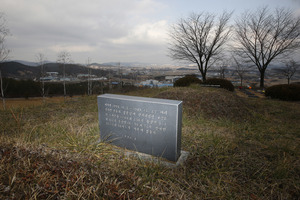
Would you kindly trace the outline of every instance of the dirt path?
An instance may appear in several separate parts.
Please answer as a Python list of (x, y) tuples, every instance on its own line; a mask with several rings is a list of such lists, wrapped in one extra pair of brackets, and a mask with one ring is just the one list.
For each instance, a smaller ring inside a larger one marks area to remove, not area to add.
[(247, 89), (237, 89), (235, 90), (237, 95), (241, 97), (248, 98), (265, 98), (265, 97), (264, 93), (263, 93), (259, 91)]

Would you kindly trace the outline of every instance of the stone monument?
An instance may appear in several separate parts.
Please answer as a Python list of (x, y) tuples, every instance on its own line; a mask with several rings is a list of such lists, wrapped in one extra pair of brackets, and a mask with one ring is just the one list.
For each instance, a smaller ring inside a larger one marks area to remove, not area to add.
[(127, 149), (164, 158), (170, 161), (176, 162), (180, 156), (181, 152), (181, 134), (182, 112), (182, 102), (180, 101), (163, 99), (138, 97), (122, 95), (106, 94), (98, 96), (99, 123), (101, 140)]

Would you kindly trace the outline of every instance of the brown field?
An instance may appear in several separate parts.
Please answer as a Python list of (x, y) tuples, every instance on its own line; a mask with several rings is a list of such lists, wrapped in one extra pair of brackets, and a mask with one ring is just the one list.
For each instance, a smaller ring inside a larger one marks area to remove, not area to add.
[[(63, 96), (58, 96), (60, 97), (50, 97), (52, 98), (46, 97), (43, 101), (43, 98), (41, 97), (27, 98), (11, 98), (5, 99), (6, 108), (8, 109), (11, 108), (21, 108), (35, 106), (39, 106), (43, 104), (44, 103), (59, 103), (64, 101), (65, 100)], [(75, 96), (76, 97), (66, 97), (66, 100), (69, 100), (79, 98)], [(0, 110), (3, 110), (2, 99), (1, 102)]]
[[(63, 96), (58, 96), (60, 97), (50, 97), (52, 98), (46, 97), (43, 102), (43, 98), (41, 97), (27, 98), (11, 98), (5, 99), (6, 108), (8, 109), (13, 108), (22, 108), (35, 106), (39, 106), (43, 104), (44, 103), (59, 103), (64, 101), (65, 100)], [(242, 92), (237, 89), (236, 88), (235, 92), (238, 96), (247, 98), (248, 96)], [(253, 90), (251, 92), (261, 98), (265, 98), (265, 96)], [(78, 98), (78, 97), (74, 96), (76, 97), (66, 97), (67, 102), (69, 100), (70, 100)], [(2, 101), (2, 99), (0, 103), (1, 103), (0, 110), (3, 110)]]

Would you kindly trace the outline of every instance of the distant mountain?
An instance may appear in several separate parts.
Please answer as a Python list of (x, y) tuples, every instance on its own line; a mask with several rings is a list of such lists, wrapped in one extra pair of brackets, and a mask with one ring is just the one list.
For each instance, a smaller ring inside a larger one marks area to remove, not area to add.
[[(24, 79), (38, 79), (40, 76), (41, 72), (41, 68), (36, 66), (31, 66), (25, 65), (21, 63), (13, 61), (8, 61), (10, 62), (6, 62), (0, 63), (0, 69), (2, 73), (3, 77), (11, 78)], [(66, 76), (76, 76), (79, 74), (86, 74), (88, 73), (88, 69), (84, 66), (76, 64), (66, 64), (65, 67)], [(55, 63), (45, 63), (44, 68), (45, 72), (58, 72), (60, 76), (61, 75), (63, 74), (63, 67), (61, 64)], [(98, 76), (105, 76), (107, 72), (100, 69), (92, 69), (91, 73)]]
[(18, 62), (17, 62), (9, 61), (11, 62), (6, 62), (0, 63), (0, 69), (2, 73), (3, 77), (13, 78), (24, 79), (33, 79), (39, 76), (39, 68), (25, 65)]
[(20, 60), (12, 60), (9, 62), (16, 62), (24, 65), (29, 66), (35, 67), (39, 65), (37, 62), (33, 62)]
[(181, 67), (182, 68), (177, 68), (177, 70), (194, 70), (198, 68), (193, 68)]
[[(145, 63), (135, 62), (134, 62), (120, 62), (120, 66), (123, 67), (144, 67), (149, 66), (154, 64)], [(119, 66), (119, 62), (109, 62), (105, 63), (100, 64), (102, 65), (115, 66)]]

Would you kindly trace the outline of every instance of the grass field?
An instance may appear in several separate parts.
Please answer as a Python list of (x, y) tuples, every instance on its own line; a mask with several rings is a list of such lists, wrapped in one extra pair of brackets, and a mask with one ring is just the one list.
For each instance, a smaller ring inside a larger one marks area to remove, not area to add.
[[(60, 96), (56, 97), (46, 97), (43, 99), (42, 97), (26, 98), (13, 98), (5, 99), (5, 104), (7, 109), (13, 108), (11, 109), (18, 108), (22, 108), (36, 106), (40, 106), (44, 104), (45, 103), (56, 103), (63, 102), (65, 99), (63, 96)], [(78, 97), (66, 97), (66, 101), (67, 100), (69, 100)], [(1, 102), (0, 110), (2, 110), (4, 109), (2, 105), (2, 99)]]
[(188, 159), (184, 165), (174, 169), (168, 168), (161, 165), (133, 158), (126, 157), (109, 145), (104, 143), (96, 143), (99, 138), (98, 118), (96, 96), (78, 97), (55, 103), (49, 102), (40, 105), (15, 107), (0, 112), (0, 199), (300, 199), (300, 102), (284, 102), (265, 98), (257, 99), (243, 98), (231, 92), (221, 89), (192, 86), (188, 88), (150, 89), (126, 93), (132, 95), (183, 100), (182, 145), (183, 150), (190, 152)]

